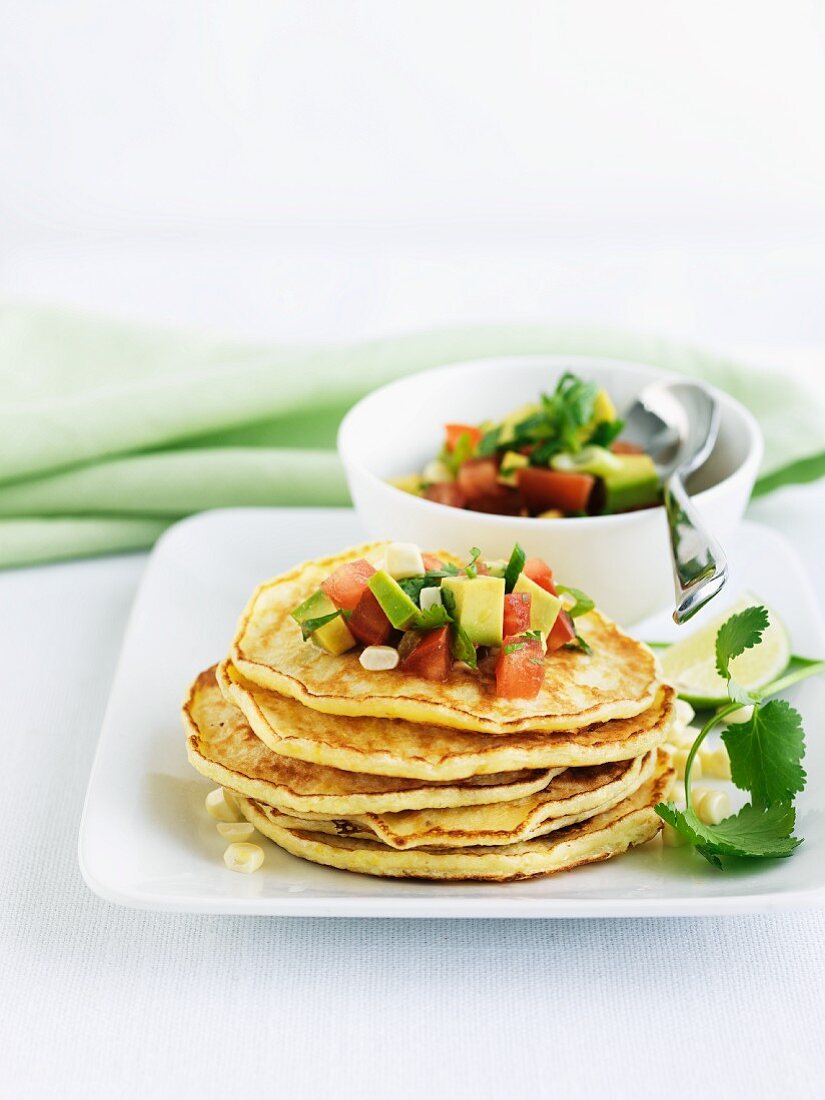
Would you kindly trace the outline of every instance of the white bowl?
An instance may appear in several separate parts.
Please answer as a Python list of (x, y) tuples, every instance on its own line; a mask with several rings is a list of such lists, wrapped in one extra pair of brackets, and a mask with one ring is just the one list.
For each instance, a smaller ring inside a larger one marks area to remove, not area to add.
[[(357, 514), (371, 537), (414, 541), (426, 550), (447, 549), (465, 555), (476, 545), (487, 558), (506, 557), (517, 540), (529, 555), (545, 558), (560, 581), (587, 591), (608, 615), (628, 625), (673, 602), (674, 592), (665, 515), (662, 507), (617, 515), (558, 519), (498, 516), (449, 507), (408, 494), (389, 484), (387, 479), (420, 471), (441, 449), (445, 422), (474, 423), (497, 418), (553, 389), (559, 376), (567, 369), (606, 388), (621, 414), (648, 382), (677, 376), (653, 367), (628, 362), (572, 356), (518, 356), (459, 363), (417, 373), (377, 389), (355, 405), (342, 422), (338, 436), (338, 447)], [(723, 547), (743, 516), (760, 464), (764, 446), (758, 424), (741, 403), (710, 386), (720, 405), (721, 419), (718, 441), (708, 462), (692, 479), (690, 487), (697, 508)]]

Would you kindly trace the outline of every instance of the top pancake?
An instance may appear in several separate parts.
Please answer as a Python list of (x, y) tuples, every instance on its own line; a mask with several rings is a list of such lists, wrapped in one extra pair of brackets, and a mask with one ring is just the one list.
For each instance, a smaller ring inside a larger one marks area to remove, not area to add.
[(313, 710), (331, 714), (403, 719), (409, 722), (434, 723), (442, 727), (499, 735), (529, 731), (570, 731), (611, 720), (636, 717), (652, 705), (657, 693), (657, 669), (654, 654), (595, 611), (577, 620), (580, 632), (592, 646), (592, 655), (561, 649), (547, 658), (544, 684), (536, 699), (512, 700), (495, 697), (491, 685), (458, 664), (448, 683), (434, 682), (398, 671), (368, 672), (360, 666), (357, 649), (335, 657), (304, 641), (290, 612), (317, 589), (320, 583), (339, 565), (362, 557), (376, 563), (388, 543), (375, 543), (351, 549), (334, 557), (306, 563), (259, 586), (243, 614), (231, 650), (231, 662), (248, 682), (294, 698)]

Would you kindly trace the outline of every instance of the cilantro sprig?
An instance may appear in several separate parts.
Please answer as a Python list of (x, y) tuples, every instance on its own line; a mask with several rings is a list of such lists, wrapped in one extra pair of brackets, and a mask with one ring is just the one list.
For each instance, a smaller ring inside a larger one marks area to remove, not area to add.
[[(807, 676), (825, 670), (825, 663), (796, 658), (783, 676), (756, 692), (749, 692), (732, 676), (731, 661), (747, 650), (759, 645), (770, 620), (766, 608), (754, 605), (728, 618), (717, 633), (715, 651), (717, 672), (726, 681), (730, 702), (717, 709), (698, 733), (685, 763), (685, 810), (679, 810), (674, 803), (659, 803), (655, 808), (659, 816), (673, 827), (713, 865), (722, 868), (724, 858), (776, 858), (790, 856), (802, 840), (793, 835), (796, 820), (793, 799), (804, 789), (806, 777), (802, 764), (805, 749), (801, 715), (787, 701), (769, 697)], [(730, 757), (732, 782), (751, 797), (742, 809), (716, 825), (703, 824), (690, 805), (690, 776), (695, 757), (707, 735), (724, 718), (746, 706), (753, 707), (748, 720), (728, 726), (721, 736)]]
[(349, 613), (337, 608), (335, 611), (318, 617), (306, 619), (300, 622), (300, 626), (303, 640), (307, 641), (314, 632), (328, 623), (340, 617), (346, 619), (349, 617)]

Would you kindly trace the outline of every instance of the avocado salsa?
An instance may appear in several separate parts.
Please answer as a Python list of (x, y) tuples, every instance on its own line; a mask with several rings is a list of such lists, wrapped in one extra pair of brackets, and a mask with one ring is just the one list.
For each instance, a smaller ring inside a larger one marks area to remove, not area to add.
[(551, 518), (620, 513), (653, 506), (661, 502), (661, 485), (653, 460), (640, 448), (619, 438), (624, 427), (606, 390), (565, 372), (551, 394), (543, 394), (538, 402), (520, 408), (499, 421), (479, 424), (447, 423), (444, 444), (439, 456), (426, 465), (424, 472), (392, 480), (396, 487), (429, 500), (454, 507), (494, 514)]
[(305, 639), (335, 657), (361, 646), (359, 661), (366, 670), (385, 671), (397, 668), (402, 672), (441, 682), (448, 681), (457, 663), (476, 672), (481, 678), (495, 682), (495, 695), (504, 698), (534, 698), (542, 688), (546, 659), (563, 647), (589, 653), (589, 647), (576, 631), (575, 618), (593, 609), (594, 604), (583, 592), (555, 584), (550, 567), (540, 558), (528, 558), (517, 543), (508, 560), (484, 561), (476, 547), (463, 567), (443, 560), (408, 543), (388, 543), (383, 561), (375, 566), (363, 558), (340, 565), (291, 613)]

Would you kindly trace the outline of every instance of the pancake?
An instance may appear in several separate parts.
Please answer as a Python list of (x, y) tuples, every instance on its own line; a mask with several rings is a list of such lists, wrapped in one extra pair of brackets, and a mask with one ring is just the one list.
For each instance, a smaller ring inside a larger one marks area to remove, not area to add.
[(464, 732), (397, 719), (336, 716), (314, 711), (276, 692), (264, 690), (244, 680), (233, 666), (225, 662), (217, 668), (218, 682), (227, 700), (241, 710), (255, 734), (273, 751), (284, 756), (354, 772), (443, 782), (528, 768), (559, 768), (585, 766), (638, 757), (659, 745), (668, 734), (674, 715), (675, 693), (669, 686), (662, 686), (650, 707), (633, 719), (615, 719), (605, 724), (553, 734), (525, 733), (498, 736)]
[(328, 714), (403, 719), (412, 722), (496, 735), (541, 731), (569, 731), (612, 720), (635, 717), (651, 707), (657, 694), (657, 667), (654, 653), (595, 611), (577, 619), (577, 626), (592, 648), (592, 654), (560, 648), (546, 660), (544, 683), (536, 699), (500, 699), (479, 675), (457, 664), (449, 682), (441, 683), (394, 671), (365, 672), (355, 650), (335, 657), (302, 640), (300, 628), (290, 616), (293, 609), (315, 591), (323, 580), (340, 564), (363, 557), (376, 563), (388, 543), (374, 543), (319, 561), (308, 562), (259, 586), (241, 618), (231, 650), (231, 661), (248, 682), (295, 699), (309, 708)]
[(225, 701), (218, 687), (214, 667), (202, 673), (192, 685), (183, 707), (189, 760), (195, 769), (216, 783), (292, 814), (308, 812), (340, 816), (433, 808), (469, 806), (523, 798), (535, 792), (543, 791), (561, 769), (523, 769), (439, 784), (418, 780), (354, 773), (290, 758), (273, 752), (255, 736), (240, 711)]
[(656, 763), (656, 751), (636, 760), (565, 771), (542, 791), (522, 799), (497, 804), (434, 810), (416, 810), (324, 820), (312, 815), (302, 820), (266, 807), (264, 811), (271, 824), (292, 830), (299, 829), (377, 840), (395, 849), (509, 845), (562, 829), (608, 810), (630, 795), (654, 774)]
[(373, 840), (354, 837), (325, 835), (316, 831), (280, 827), (269, 820), (264, 805), (242, 797), (238, 803), (244, 815), (261, 833), (292, 854), (313, 862), (341, 869), (379, 876), (441, 880), (513, 881), (547, 875), (588, 863), (605, 860), (653, 838), (663, 824), (653, 808), (668, 795), (674, 775), (664, 752), (659, 751), (655, 774), (636, 791), (609, 810), (547, 836), (504, 846), (435, 849), (423, 848), (399, 851)]

